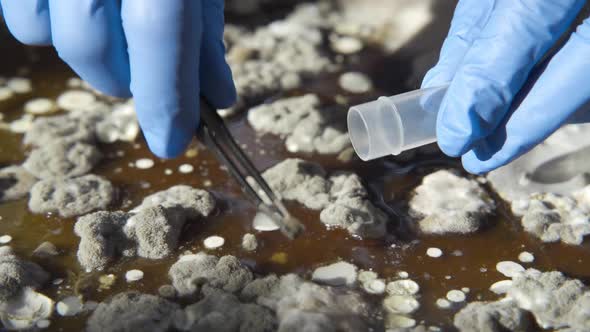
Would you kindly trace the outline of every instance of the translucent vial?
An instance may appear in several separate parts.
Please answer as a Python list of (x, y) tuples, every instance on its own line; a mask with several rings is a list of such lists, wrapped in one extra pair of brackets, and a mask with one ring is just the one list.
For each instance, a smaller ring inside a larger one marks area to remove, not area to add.
[(436, 122), (438, 110), (448, 87), (444, 86), (417, 90), (389, 97), (381, 97), (374, 101), (352, 107), (349, 111), (347, 119), (349, 134), (355, 151), (362, 160), (367, 161), (389, 155), (397, 155), (404, 151), (431, 143), (436, 142)]

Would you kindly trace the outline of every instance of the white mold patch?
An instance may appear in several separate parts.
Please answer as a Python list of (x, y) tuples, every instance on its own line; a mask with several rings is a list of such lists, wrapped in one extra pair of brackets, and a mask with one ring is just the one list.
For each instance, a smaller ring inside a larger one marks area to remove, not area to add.
[(12, 236), (8, 235), (4, 235), (0, 236), (0, 244), (7, 244), (11, 242), (12, 240)]
[(135, 163), (135, 167), (139, 169), (148, 169), (153, 167), (155, 163), (154, 162), (152, 159), (146, 158), (141, 158), (143, 159), (138, 159)]
[(447, 292), (446, 297), (449, 301), (457, 303), (463, 302), (466, 300), (466, 296), (465, 293), (460, 290), (449, 290), (451, 291)]
[(419, 285), (415, 281), (408, 279), (399, 280), (393, 281), (387, 284), (387, 290), (388, 294), (395, 295), (414, 295), (418, 293), (420, 289)]
[(140, 270), (136, 269), (132, 269), (134, 270), (130, 270), (125, 273), (125, 278), (127, 282), (133, 282), (141, 280), (144, 276), (144, 272)]
[(18, 77), (17, 77), (9, 79), (6, 83), (6, 86), (10, 89), (15, 93), (20, 94), (30, 93), (32, 90), (32, 83), (30, 79), (26, 78)]
[(355, 283), (357, 279), (357, 267), (349, 263), (345, 262), (338, 262), (333, 264), (321, 267), (315, 269), (312, 275), (312, 280), (317, 282), (334, 286), (348, 285), (349, 286)]
[(433, 258), (438, 258), (442, 256), (443, 254), (442, 250), (438, 248), (430, 247), (432, 248), (428, 248), (426, 252), (426, 255)]
[(496, 264), (496, 270), (505, 276), (511, 278), (515, 276), (524, 272), (525, 270), (523, 266), (515, 262), (509, 261), (502, 261)]
[(208, 249), (215, 249), (219, 248), (223, 246), (225, 242), (225, 238), (218, 236), (211, 236), (206, 238), (203, 242), (204, 246)]
[(535, 258), (533, 254), (529, 252), (524, 251), (520, 253), (518, 257), (519, 261), (523, 262), (524, 263), (532, 263), (535, 259)]
[(51, 113), (56, 110), (56, 106), (52, 99), (45, 98), (35, 98), (25, 103), (24, 107), (24, 111), (31, 114), (38, 115)]
[(362, 73), (358, 72), (348, 72), (343, 74), (339, 78), (339, 84), (342, 89), (348, 92), (357, 94), (361, 94), (369, 92), (373, 87), (371, 80), (368, 76)]
[(436, 300), (436, 306), (442, 309), (447, 309), (451, 307), (451, 303), (449, 300), (442, 298), (440, 298)]
[(415, 298), (411, 296), (403, 295), (389, 295), (383, 302), (384, 309), (388, 312), (399, 314), (410, 314), (416, 311), (420, 306), (419, 302)]
[(490, 286), (490, 291), (499, 295), (507, 293), (507, 292), (510, 288), (512, 286), (513, 282), (512, 280), (502, 280), (497, 282), (496, 282)]
[(178, 171), (183, 174), (185, 174), (192, 173), (194, 170), (194, 166), (193, 166), (190, 164), (183, 164), (178, 167)]
[(96, 97), (91, 93), (87, 91), (79, 90), (70, 90), (63, 93), (58, 97), (56, 101), (58, 107), (64, 110), (68, 111), (72, 111), (87, 110), (91, 108), (96, 101)]

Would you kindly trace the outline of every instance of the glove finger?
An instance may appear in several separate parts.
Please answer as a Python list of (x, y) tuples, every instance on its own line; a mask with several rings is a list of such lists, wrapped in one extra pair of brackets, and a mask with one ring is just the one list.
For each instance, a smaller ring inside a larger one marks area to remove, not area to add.
[(48, 4), (48, 0), (0, 0), (3, 15), (9, 30), (14, 37), (22, 43), (30, 45), (50, 45), (52, 41), (50, 22), (50, 16)]
[(229, 108), (236, 101), (236, 90), (233, 82), (231, 70), (225, 59), (225, 47), (223, 41), (224, 17), (223, 10), (224, 4), (224, 0), (209, 0), (203, 2), (203, 32), (201, 48), (200, 69), (201, 89), (202, 93), (213, 106), (219, 109)]
[(422, 88), (434, 87), (442, 85), (451, 81), (456, 71), (473, 42), (479, 35), (481, 30), (487, 21), (493, 9), (494, 0), (461, 0), (457, 5), (453, 17), (448, 35), (443, 43), (437, 64), (427, 72), (422, 83)]
[(120, 97), (130, 97), (129, 80), (129, 66), (125, 41), (120, 18), (119, 2), (115, 0), (49, 0), (52, 27), (53, 43), (59, 55), (79, 76), (104, 93)]
[(193, 137), (199, 122), (199, 62), (202, 33), (202, 0), (123, 0), (122, 7), (123, 25), (128, 45), (131, 73), (131, 85), (139, 121), (148, 144), (153, 153), (160, 157), (167, 158), (174, 157), (182, 153)]
[(545, 139), (567, 121), (582, 108), (587, 108), (590, 101), (590, 80), (586, 72), (590, 66), (590, 20), (586, 20), (549, 62), (537, 80), (533, 83), (521, 102), (504, 120), (501, 126), (491, 135), (477, 144), (473, 149), (463, 156), (463, 164), (466, 170), (473, 173), (484, 173), (506, 164), (528, 151)]
[(507, 112), (514, 97), (521, 88), (533, 67), (569, 26), (584, 3), (584, 0), (544, 1), (529, 0), (525, 1), (498, 0), (488, 22), (465, 56), (461, 65), (454, 77), (439, 111), (437, 123), (437, 134), (439, 146), (448, 155), (459, 156), (471, 149), (472, 143), (490, 134), (497, 126)]

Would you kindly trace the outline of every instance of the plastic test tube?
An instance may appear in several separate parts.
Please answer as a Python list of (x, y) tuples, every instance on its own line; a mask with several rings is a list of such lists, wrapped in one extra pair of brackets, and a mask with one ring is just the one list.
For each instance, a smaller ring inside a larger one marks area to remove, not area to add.
[(374, 101), (351, 107), (348, 113), (347, 119), (350, 138), (355, 151), (362, 160), (366, 161), (393, 154), (397, 155), (406, 150), (432, 143), (436, 141), (436, 121), (439, 108), (448, 87), (448, 85), (437, 87), (417, 90), (389, 97), (381, 97)]

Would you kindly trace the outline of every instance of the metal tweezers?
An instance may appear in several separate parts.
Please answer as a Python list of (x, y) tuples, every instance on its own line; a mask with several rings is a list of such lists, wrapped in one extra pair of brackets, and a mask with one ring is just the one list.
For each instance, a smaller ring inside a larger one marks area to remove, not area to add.
[(280, 231), (290, 239), (297, 237), (305, 228), (296, 218), (292, 217), (282, 202), (280, 196), (273, 191), (247, 156), (238, 145), (216, 110), (205, 98), (201, 97), (200, 110), (202, 124), (197, 131), (197, 137), (216, 154), (217, 158), (225, 165), (232, 176), (239, 184), (250, 200), (255, 203), (259, 210), (270, 218), (280, 227)]

